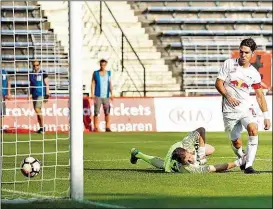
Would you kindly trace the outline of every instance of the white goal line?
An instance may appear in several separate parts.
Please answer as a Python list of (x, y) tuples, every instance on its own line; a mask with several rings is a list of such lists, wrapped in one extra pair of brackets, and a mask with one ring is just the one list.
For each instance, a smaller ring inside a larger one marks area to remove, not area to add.
[[(2, 192), (6, 192), (16, 194), (24, 195), (29, 196), (35, 197), (37, 198), (32, 198), (24, 199), (20, 198), (11, 200), (12, 199), (3, 199), (2, 198), (1, 203), (6, 204), (24, 204), (34, 202), (48, 201), (63, 200), (71, 201), (70, 199), (66, 199), (55, 197), (43, 195), (39, 195), (35, 193), (28, 193), (20, 191), (15, 190), (3, 189), (2, 188)], [(127, 207), (121, 206), (112, 204), (104, 203), (93, 201), (88, 200), (84, 200), (79, 202), (90, 205), (97, 206), (105, 208), (129, 208)]]

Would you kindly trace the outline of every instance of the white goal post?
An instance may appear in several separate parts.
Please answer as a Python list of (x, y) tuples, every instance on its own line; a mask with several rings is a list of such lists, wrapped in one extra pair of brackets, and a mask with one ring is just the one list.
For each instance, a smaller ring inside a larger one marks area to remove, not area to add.
[[(69, 34), (69, 73), (69, 98), (64, 100), (62, 104), (69, 101), (69, 126), (68, 137), (62, 138), (57, 132), (52, 134), (54, 138), (47, 137), (46, 134), (41, 135), (41, 139), (36, 140), (30, 132), (22, 136), (16, 130), (14, 135), (10, 134), (6, 137), (1, 127), (0, 140), (0, 194), (0, 209), (1, 209), (1, 202), (12, 203), (25, 203), (36, 200), (44, 199), (67, 198), (78, 201), (82, 201), (84, 196), (83, 188), (84, 184), (83, 167), (83, 94), (82, 90), (83, 86), (82, 66), (82, 46), (83, 38), (82, 29), (83, 25), (82, 16), (82, 1), (68, 1), (68, 8)], [(42, 171), (38, 176), (31, 179), (24, 178), (20, 172), (20, 161), (24, 159), (24, 155), (39, 155), (42, 159)], [(10, 60), (8, 65), (15, 70), (14, 74), (15, 82), (18, 75), (16, 63), (22, 60), (16, 60), (15, 45), (15, 38), (14, 41), (14, 65)], [(0, 112), (3, 104), (2, 93), (2, 54), (0, 60), (0, 83), (1, 89), (0, 94)], [(59, 196), (54, 196), (55, 192), (63, 179), (67, 182), (65, 189)], [(14, 104), (21, 108), (22, 99), (17, 99), (16, 94), (17, 85), (14, 88), (15, 91)], [(42, 38), (43, 31), (41, 33), (41, 54), (45, 50), (50, 51), (43, 46), (47, 44)], [(67, 144), (66, 150), (62, 150), (58, 153), (62, 144)], [(54, 189), (43, 192), (47, 185)], [(52, 103), (58, 105), (59, 99), (56, 97)], [(63, 170), (67, 171), (67, 176), (61, 177)], [(56, 84), (62, 80), (55, 75)], [(53, 147), (54, 151), (47, 151), (49, 145)], [(40, 153), (36, 152), (33, 148), (37, 148), (39, 144)], [(56, 116), (56, 127), (60, 125)], [(28, 58), (28, 64), (31, 64), (32, 59)], [(55, 71), (51, 75), (59, 69), (55, 65)], [(0, 43), (2, 42), (1, 32), (0, 34)], [(31, 190), (36, 186), (37, 191)], [(32, 110), (32, 101), (29, 106)], [(1, 125), (4, 124), (1, 116)], [(0, 48), (2, 53), (2, 44), (0, 44)], [(45, 58), (46, 63), (50, 58)], [(13, 118), (17, 122), (17, 116)], [(46, 164), (46, 160), (52, 164)], [(58, 173), (60, 167), (62, 173)], [(28, 148), (23, 151), (23, 147)], [(51, 175), (47, 175), (49, 170)], [(1, 195), (2, 191), (6, 195)], [(5, 170), (5, 176), (2, 174)], [(59, 146), (58, 140), (61, 142)], [(40, 67), (43, 68), (43, 63)]]
[(83, 96), (82, 89), (83, 85), (82, 80), (83, 79), (82, 74), (81, 61), (82, 41), (83, 37), (82, 32), (82, 7), (83, 1), (69, 1), (69, 17), (70, 53), (70, 80), (71, 84), (70, 93), (70, 126), (71, 148), (71, 168), (70, 166), (71, 174), (71, 195), (72, 199), (77, 200), (83, 200), (83, 124), (82, 120), (83, 114)]

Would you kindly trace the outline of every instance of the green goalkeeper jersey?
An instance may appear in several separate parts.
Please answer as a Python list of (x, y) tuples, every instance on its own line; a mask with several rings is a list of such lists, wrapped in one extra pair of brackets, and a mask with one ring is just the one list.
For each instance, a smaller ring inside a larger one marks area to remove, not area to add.
[[(200, 135), (198, 131), (193, 131), (183, 138), (183, 140), (178, 142), (173, 145), (172, 145), (167, 154), (164, 161), (164, 166), (165, 172), (172, 172), (191, 173), (208, 173), (209, 171), (209, 166), (205, 165), (200, 165), (199, 159), (198, 159), (199, 139)], [(190, 152), (193, 152), (195, 156), (196, 162), (195, 164), (191, 164), (182, 166), (181, 163), (177, 162), (176, 160), (172, 160), (172, 155), (174, 150), (179, 147), (183, 148)]]

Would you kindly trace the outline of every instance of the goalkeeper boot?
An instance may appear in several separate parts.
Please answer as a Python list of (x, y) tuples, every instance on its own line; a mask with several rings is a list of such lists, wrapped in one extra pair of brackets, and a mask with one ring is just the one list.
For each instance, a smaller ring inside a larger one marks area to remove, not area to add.
[(130, 154), (131, 152), (131, 156), (130, 161), (132, 164), (136, 164), (138, 159), (136, 156), (139, 152), (140, 151), (135, 148), (132, 148)]

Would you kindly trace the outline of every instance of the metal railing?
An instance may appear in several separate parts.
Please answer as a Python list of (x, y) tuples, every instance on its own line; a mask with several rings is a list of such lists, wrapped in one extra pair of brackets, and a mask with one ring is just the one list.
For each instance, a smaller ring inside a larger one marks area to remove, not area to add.
[[(130, 81), (125, 82), (122, 88), (122, 91), (131, 91), (130, 89), (126, 89), (126, 84), (132, 83), (132, 86), (134, 86), (135, 90), (140, 96), (142, 91), (144, 96), (146, 96), (146, 69), (135, 49), (122, 28), (120, 24), (117, 20), (108, 4), (104, 1), (99, 2), (99, 18), (95, 18), (97, 22), (99, 29), (100, 33), (104, 35), (112, 49), (119, 58), (120, 66), (120, 73), (124, 75), (125, 72), (130, 80)], [(112, 25), (106, 21), (104, 22), (106, 14), (107, 16), (112, 18)], [(89, 11), (90, 11), (94, 17), (95, 15), (90, 7), (87, 2), (85, 2)], [(139, 74), (139, 69), (144, 73), (142, 79)], [(141, 91), (138, 86), (139, 82), (140, 82), (143, 88)], [(103, 6), (107, 10), (103, 10)], [(111, 38), (109, 34), (112, 34)], [(132, 63), (129, 62), (132, 61)]]

